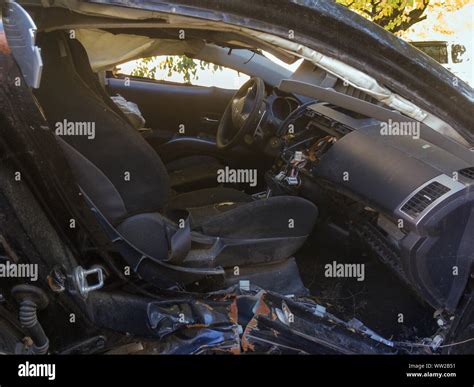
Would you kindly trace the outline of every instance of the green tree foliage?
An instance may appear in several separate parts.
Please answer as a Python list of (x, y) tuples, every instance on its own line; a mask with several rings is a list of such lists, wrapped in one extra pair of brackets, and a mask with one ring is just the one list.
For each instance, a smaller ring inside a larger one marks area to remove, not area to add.
[(182, 74), (186, 83), (190, 83), (198, 78), (197, 72), (199, 69), (204, 70), (208, 69), (214, 72), (217, 71), (222, 70), (222, 67), (208, 62), (195, 60), (183, 55), (179, 56), (168, 56), (157, 64), (157, 57), (144, 58), (139, 60), (136, 67), (132, 70), (131, 75), (134, 76), (156, 79), (157, 71), (159, 70), (163, 70), (167, 71), (167, 75), (170, 77), (175, 73)]
[(415, 24), (427, 19), (426, 11), (430, 9), (432, 10), (436, 9), (440, 12), (452, 11), (458, 9), (469, 2), (471, 0), (335, 0), (339, 3), (347, 7), (363, 16), (387, 30), (395, 34), (406, 30)]

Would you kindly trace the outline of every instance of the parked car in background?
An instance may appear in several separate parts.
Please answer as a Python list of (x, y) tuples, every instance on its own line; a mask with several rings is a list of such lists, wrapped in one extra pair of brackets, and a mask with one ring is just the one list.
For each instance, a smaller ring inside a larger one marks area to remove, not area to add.
[(463, 80), (471, 85), (474, 85), (474, 64), (472, 58), (473, 53), (471, 48), (470, 52), (464, 44), (446, 41), (412, 41), (411, 44), (435, 60)]

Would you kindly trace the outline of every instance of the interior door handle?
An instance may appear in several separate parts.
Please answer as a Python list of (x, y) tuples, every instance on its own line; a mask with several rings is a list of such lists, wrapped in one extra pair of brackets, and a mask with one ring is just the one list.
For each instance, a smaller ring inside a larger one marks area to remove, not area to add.
[(203, 118), (202, 116), (202, 121), (206, 123), (213, 124), (215, 124), (219, 122), (219, 120), (218, 119), (214, 119), (204, 116)]

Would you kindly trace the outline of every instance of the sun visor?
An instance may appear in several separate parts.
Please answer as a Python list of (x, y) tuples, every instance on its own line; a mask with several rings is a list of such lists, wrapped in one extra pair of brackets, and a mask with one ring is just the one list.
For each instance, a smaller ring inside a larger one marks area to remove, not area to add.
[(116, 65), (132, 60), (157, 55), (180, 55), (184, 53), (191, 55), (195, 55), (204, 47), (205, 43), (200, 40), (153, 39), (148, 37), (128, 34), (115, 34), (99, 29), (76, 29), (76, 37), (84, 47), (88, 54), (92, 69), (95, 71), (100, 71), (109, 69)]

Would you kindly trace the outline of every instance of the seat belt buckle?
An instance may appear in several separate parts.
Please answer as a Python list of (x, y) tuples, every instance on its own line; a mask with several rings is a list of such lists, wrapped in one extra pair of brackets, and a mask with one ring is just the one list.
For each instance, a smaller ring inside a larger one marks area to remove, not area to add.
[[(92, 291), (98, 290), (104, 286), (104, 274), (102, 268), (97, 267), (87, 270), (78, 265), (74, 271), (73, 280), (76, 287), (79, 293), (85, 298)], [(94, 276), (98, 279), (93, 284), (89, 283), (88, 277), (91, 277)]]

